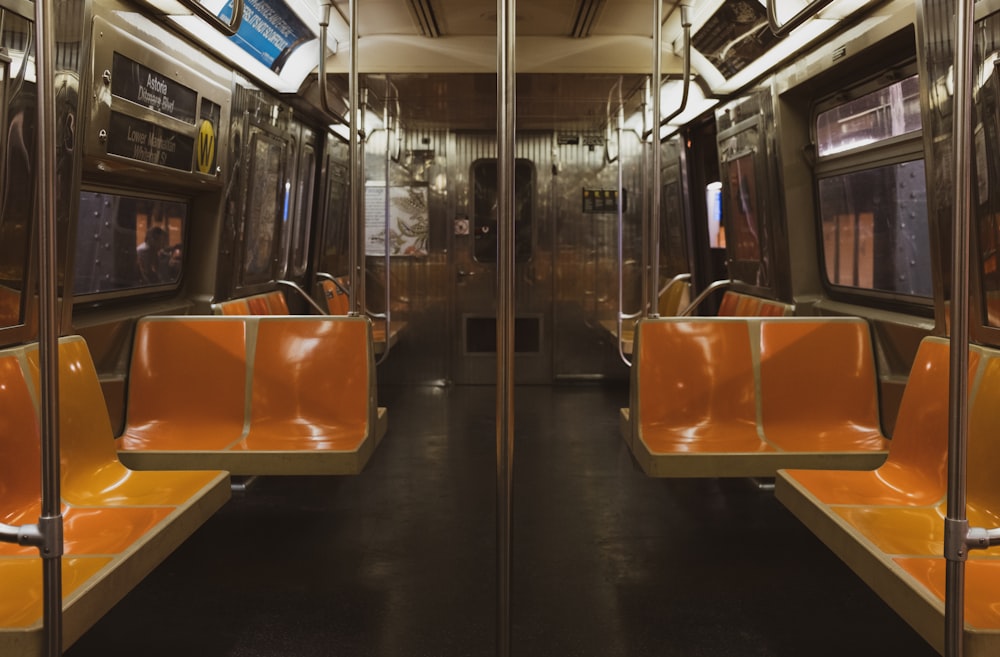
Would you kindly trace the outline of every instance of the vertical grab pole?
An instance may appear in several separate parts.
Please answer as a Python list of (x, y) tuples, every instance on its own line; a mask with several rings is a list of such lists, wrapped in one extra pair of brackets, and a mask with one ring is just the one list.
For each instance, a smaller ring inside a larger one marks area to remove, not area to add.
[(376, 363), (377, 366), (384, 362), (392, 348), (391, 335), (391, 284), (390, 267), (391, 263), (390, 238), (391, 221), (390, 184), (390, 139), (392, 132), (389, 128), (389, 97), (391, 90), (391, 83), (388, 73), (386, 75), (385, 95), (383, 113), (383, 122), (386, 141), (384, 159), (385, 182), (384, 195), (384, 265), (385, 269), (384, 302), (385, 336), (386, 340), (385, 349)]
[(961, 657), (963, 653), (965, 578), (965, 561), (968, 553), (967, 540), (969, 526), (966, 507), (966, 476), (968, 417), (968, 317), (967, 304), (969, 288), (969, 223), (971, 215), (971, 159), (970, 155), (972, 110), (971, 106), (972, 60), (973, 0), (957, 0), (955, 24), (953, 146), (954, 156), (953, 163), (954, 204), (951, 282), (951, 334), (949, 412), (949, 442), (947, 515), (945, 522), (946, 593), (945, 598), (945, 657)]
[(662, 62), (661, 44), (662, 38), (662, 0), (653, 0), (654, 10), (653, 22), (652, 65), (652, 111), (653, 115), (652, 128), (652, 161), (649, 176), (651, 191), (650, 218), (650, 244), (649, 249), (650, 269), (647, 287), (648, 299), (649, 316), (658, 317), (660, 214), (661, 197), (660, 180), (661, 154), (660, 133)]
[(364, 244), (363, 218), (360, 214), (360, 196), (363, 192), (363, 184), (359, 175), (360, 167), (360, 115), (358, 85), (358, 45), (357, 0), (349, 0), (350, 28), (349, 82), (348, 99), (350, 115), (350, 142), (349, 175), (351, 188), (350, 199), (349, 248), (349, 316), (360, 316), (363, 310), (360, 292), (360, 264), (364, 262), (359, 256), (359, 251), (363, 252)]
[(618, 307), (616, 327), (617, 344), (620, 359), (628, 366), (632, 365), (624, 353), (622, 341), (624, 313), (624, 249), (623, 242), (624, 238), (623, 181), (622, 140), (624, 128), (624, 106), (622, 96), (622, 80), (619, 76), (618, 85), (618, 104), (616, 136), (617, 140), (616, 169), (616, 182), (617, 206), (616, 213), (618, 233)]
[(55, 134), (54, 62), (55, 17), (53, 0), (35, 0), (37, 106), (38, 118), (37, 157), (39, 169), (36, 186), (40, 217), (38, 243), (40, 304), (39, 309), (40, 409), (42, 488), (41, 515), (39, 519), (40, 550), (43, 561), (43, 622), (45, 629), (45, 656), (56, 657), (62, 654), (62, 594), (61, 557), (63, 552), (60, 477), (58, 359), (58, 335), (57, 286)]
[(514, 316), (515, 217), (514, 162), (515, 134), (515, 22), (516, 0), (497, 0), (498, 31), (497, 48), (497, 113), (498, 163), (497, 200), (498, 232), (497, 393), (496, 407), (497, 491), (497, 656), (504, 657), (510, 656), (510, 597), (512, 542), (511, 536), (514, 435)]

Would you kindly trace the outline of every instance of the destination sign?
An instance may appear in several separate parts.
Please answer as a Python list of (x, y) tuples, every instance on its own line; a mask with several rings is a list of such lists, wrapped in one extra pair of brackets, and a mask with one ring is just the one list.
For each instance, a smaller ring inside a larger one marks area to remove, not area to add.
[(197, 92), (116, 52), (113, 59), (111, 88), (112, 94), (133, 102), (162, 114), (193, 124), (197, 108)]
[(112, 111), (108, 132), (107, 152), (134, 160), (185, 171), (191, 171), (195, 138), (180, 134), (151, 123)]
[[(582, 211), (587, 214), (594, 213), (605, 213), (616, 212), (618, 209), (618, 191), (615, 189), (590, 189), (584, 188), (582, 191)], [(623, 206), (623, 211), (627, 210), (627, 197), (626, 190), (622, 189), (624, 201)]]

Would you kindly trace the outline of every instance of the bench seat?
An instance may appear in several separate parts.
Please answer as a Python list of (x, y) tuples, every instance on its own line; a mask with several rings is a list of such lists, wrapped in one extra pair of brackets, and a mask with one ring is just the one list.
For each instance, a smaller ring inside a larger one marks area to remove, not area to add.
[(137, 325), (130, 374), (126, 425), (118, 443), (120, 459), (136, 469), (159, 468), (189, 469), (220, 468), (239, 475), (354, 474), (361, 472), (387, 428), (387, 411), (377, 407), (370, 323), (364, 318), (317, 316), (144, 317)]
[[(949, 343), (941, 338), (925, 338), (919, 348), (901, 403), (897, 422), (886, 463), (873, 472), (861, 472), (781, 470), (776, 481), (776, 496), (935, 648), (944, 650), (944, 571), (943, 544), (947, 486)], [(967, 508), (970, 525), (991, 528), (1000, 525), (1000, 488), (995, 479), (996, 463), (1000, 462), (1000, 445), (995, 437), (1000, 433), (1000, 351), (973, 346), (969, 355), (970, 397)], [(1000, 611), (996, 604), (996, 588), (1000, 583), (1000, 547), (971, 552), (967, 565), (965, 654), (971, 657), (1000, 654)]]
[[(348, 295), (345, 291), (348, 284), (346, 278), (340, 277), (337, 283), (325, 278), (320, 280), (323, 297), (326, 301), (328, 314), (335, 316), (345, 316), (350, 312)], [(387, 348), (392, 348), (398, 343), (400, 335), (406, 329), (406, 322), (393, 320), (391, 324), (391, 330), (387, 335), (386, 328), (387, 323), (385, 319), (376, 318), (372, 319), (373, 327), (373, 342), (375, 355), (379, 356), (384, 353)]]
[[(122, 466), (116, 455), (110, 421), (106, 413), (99, 381), (84, 340), (77, 335), (59, 340), (61, 489), (64, 533), (62, 566), (63, 580), (63, 648), (67, 648), (230, 498), (229, 477), (225, 472), (133, 472)], [(17, 525), (36, 523), (41, 510), (39, 466), (41, 455), (36, 401), (40, 375), (37, 346), (30, 345), (0, 350), (0, 522)], [(0, 655), (40, 655), (44, 639), (42, 623), (42, 561), (36, 548), (0, 543)]]
[(772, 477), (778, 468), (875, 468), (885, 460), (887, 444), (879, 425), (874, 360), (868, 326), (864, 321), (850, 318), (665, 318), (641, 320), (638, 326), (638, 353), (633, 365), (630, 407), (622, 410), (622, 433), (638, 463), (649, 477)]

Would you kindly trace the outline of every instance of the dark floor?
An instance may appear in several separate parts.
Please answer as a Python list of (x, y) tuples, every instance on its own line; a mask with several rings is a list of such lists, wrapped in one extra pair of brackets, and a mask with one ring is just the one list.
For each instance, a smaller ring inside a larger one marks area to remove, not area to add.
[[(495, 655), (495, 401), (492, 387), (384, 387), (379, 402), (389, 408), (390, 430), (363, 475), (349, 478), (275, 478), (259, 480), (246, 494), (238, 495), (65, 654), (69, 657), (238, 657), (275, 656), (483, 657)], [(744, 480), (650, 480), (635, 468), (618, 433), (617, 408), (627, 402), (627, 390), (588, 386), (519, 388), (517, 398), (511, 652), (515, 657), (721, 656), (855, 657), (886, 656), (929, 657), (936, 654), (773, 498)]]

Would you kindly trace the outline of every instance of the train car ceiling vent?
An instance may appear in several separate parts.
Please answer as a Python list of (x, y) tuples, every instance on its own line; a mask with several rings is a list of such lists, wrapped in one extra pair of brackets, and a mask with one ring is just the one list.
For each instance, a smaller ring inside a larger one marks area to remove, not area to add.
[(413, 17), (417, 24), (422, 35), (429, 38), (437, 38), (442, 36), (436, 15), (431, 4), (430, 0), (408, 0), (407, 4)]
[(580, 0), (575, 18), (571, 36), (575, 38), (584, 38), (589, 36), (605, 4), (605, 0)]

